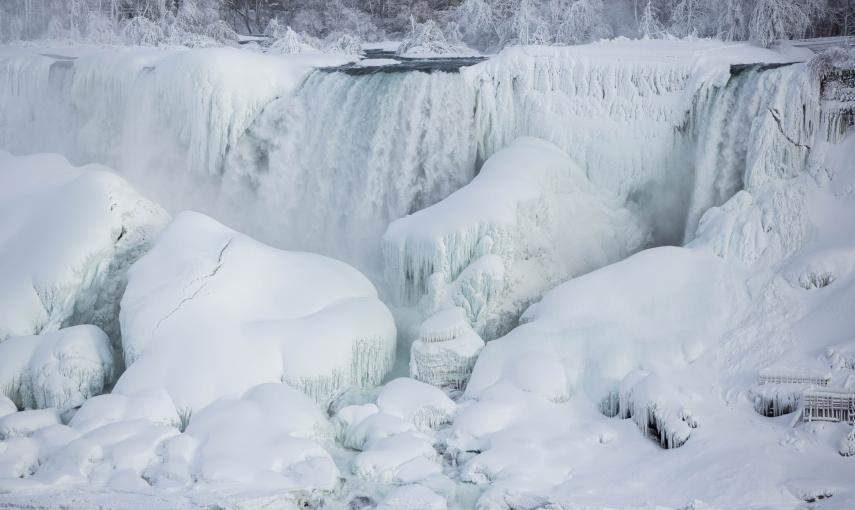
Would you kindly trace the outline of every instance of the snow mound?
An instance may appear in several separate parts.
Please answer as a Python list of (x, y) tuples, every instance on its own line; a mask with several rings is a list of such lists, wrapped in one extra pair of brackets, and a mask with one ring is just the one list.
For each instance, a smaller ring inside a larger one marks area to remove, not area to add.
[(65, 408), (78, 406), (90, 397), (99, 394), (114, 378), (114, 358), (109, 339), (97, 326), (79, 325), (36, 336), (11, 338), (0, 344), (0, 391), (15, 402), (19, 408)]
[(521, 138), (489, 159), (472, 182), (438, 203), (392, 223), (382, 239), (387, 276), (403, 302), (418, 303), (429, 313), (441, 308), (462, 307), (476, 331), (486, 338), (495, 338), (515, 325), (520, 313), (546, 290), (560, 282), (623, 258), (643, 246), (649, 235), (632, 214), (614, 198), (598, 190), (564, 152), (549, 142), (532, 138)]
[(417, 429), (422, 430), (438, 429), (439, 427), (452, 421), (456, 408), (456, 404), (438, 388), (411, 378), (398, 378), (386, 384), (381, 391), (377, 399), (377, 405), (380, 411), (403, 419), (415, 425)]
[(175, 440), (180, 444), (164, 446), (166, 450), (190, 448), (194, 454), (190, 462), (181, 460), (181, 455), (173, 455), (168, 466), (159, 466), (152, 469), (153, 476), (175, 479), (178, 472), (189, 470), (190, 478), (204, 482), (224, 482), (251, 483), (282, 490), (333, 489), (338, 485), (339, 472), (327, 451), (313, 439), (326, 440), (332, 437), (332, 427), (317, 404), (300, 392), (281, 383), (269, 383), (250, 388), (241, 399), (224, 397), (192, 415), (184, 437)]
[(26, 437), (43, 428), (60, 424), (60, 413), (55, 409), (40, 409), (38, 410), (27, 410), (9, 414), (0, 419), (0, 440), (4, 441), (10, 438), (21, 437)]
[(102, 166), (72, 167), (63, 157), (47, 154), (16, 157), (0, 150), (0, 282), (0, 342), (10, 337), (32, 335), (72, 325), (90, 323), (101, 327), (119, 348), (118, 303), (123, 291), (128, 267), (148, 249), (153, 238), (167, 221), (167, 215), (161, 208), (138, 195), (125, 181)]
[(523, 324), (504, 337), (487, 344), (477, 361), (466, 391), (467, 395), (476, 396), (500, 380), (507, 379), (520, 388), (554, 400), (562, 394), (566, 397), (580, 389), (597, 403), (616, 389), (625, 376), (637, 368), (673, 370), (685, 366), (703, 352), (706, 340), (725, 330), (733, 311), (722, 303), (739, 302), (740, 286), (724, 263), (718, 258), (706, 252), (672, 247), (663, 247), (644, 251), (625, 260), (563, 284), (546, 294), (542, 301), (529, 308), (522, 318)]
[(355, 474), (362, 479), (389, 484), (397, 484), (412, 483), (442, 473), (442, 468), (437, 462), (438, 458), (437, 453), (428, 439), (417, 433), (405, 432), (392, 435), (376, 441), (358, 455), (354, 461), (353, 469)]
[(121, 319), (125, 359), (128, 369), (117, 382), (115, 392), (126, 394), (146, 388), (165, 388), (180, 410), (197, 410), (222, 396), (243, 392), (251, 387), (266, 382), (288, 382), (325, 406), (347, 388), (378, 385), (395, 360), (396, 332), (393, 319), (387, 308), (378, 300), (375, 289), (365, 277), (344, 263), (313, 254), (275, 250), (228, 228), (202, 214), (182, 212), (162, 234), (151, 251), (130, 269), (128, 289), (122, 300)]
[(411, 345), (410, 374), (414, 379), (448, 390), (463, 390), (480, 352), (484, 345), (483, 341), (470, 327), (464, 310), (458, 307), (454, 307), (438, 312), (423, 322), (420, 328), (419, 338)]
[(169, 395), (163, 389), (143, 391), (127, 395), (114, 393), (97, 396), (86, 401), (70, 420), (69, 425), (83, 434), (112, 423), (144, 419), (156, 424), (179, 428), (181, 420)]

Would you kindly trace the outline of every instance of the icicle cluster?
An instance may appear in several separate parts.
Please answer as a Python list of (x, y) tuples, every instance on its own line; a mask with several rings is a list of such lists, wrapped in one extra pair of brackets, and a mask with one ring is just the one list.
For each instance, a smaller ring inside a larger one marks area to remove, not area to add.
[(464, 389), (484, 342), (469, 325), (464, 310), (457, 308), (451, 308), (439, 312), (427, 319), (421, 326), (419, 337), (411, 346), (410, 375), (415, 379), (444, 389), (457, 390)]
[(682, 405), (680, 395), (659, 376), (640, 370), (636, 370), (625, 377), (621, 383), (618, 391), (608, 394), (600, 403), (601, 412), (607, 416), (631, 419), (645, 436), (649, 437), (666, 449), (677, 448), (683, 445), (689, 438), (693, 429), (698, 427), (698, 422), (694, 415)]

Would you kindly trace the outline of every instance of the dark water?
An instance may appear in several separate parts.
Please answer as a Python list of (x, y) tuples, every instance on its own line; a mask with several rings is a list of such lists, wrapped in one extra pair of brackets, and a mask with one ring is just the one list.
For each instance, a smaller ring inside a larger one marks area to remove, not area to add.
[(368, 75), (380, 73), (391, 73), (416, 71), (429, 73), (434, 72), (457, 72), (460, 68), (470, 66), (486, 60), (486, 57), (454, 57), (424, 58), (402, 57), (392, 51), (371, 49), (363, 51), (367, 59), (393, 59), (397, 63), (378, 66), (359, 66), (357, 62), (341, 66), (321, 68), (322, 71), (331, 72), (341, 72), (352, 75)]

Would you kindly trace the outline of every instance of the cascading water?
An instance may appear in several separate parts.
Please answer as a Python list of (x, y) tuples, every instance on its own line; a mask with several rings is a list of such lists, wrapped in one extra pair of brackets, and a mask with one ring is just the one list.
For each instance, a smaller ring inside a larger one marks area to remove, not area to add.
[(475, 126), (473, 93), (460, 74), (441, 72), (378, 73), (360, 76), (321, 70), (313, 72), (293, 96), (282, 98), (267, 105), (226, 161), (225, 176), (251, 190), (276, 213), (278, 226), (303, 249), (318, 251), (358, 262), (365, 269), (376, 263), (378, 240), (390, 221), (437, 202), (472, 179), (475, 169)]

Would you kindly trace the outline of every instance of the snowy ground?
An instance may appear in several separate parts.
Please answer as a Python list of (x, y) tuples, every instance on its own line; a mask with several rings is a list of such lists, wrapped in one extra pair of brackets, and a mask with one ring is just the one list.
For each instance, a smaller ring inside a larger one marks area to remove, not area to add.
[(816, 385), (842, 394), (855, 393), (855, 76), (842, 54), (782, 67), (733, 64), (802, 62), (811, 56), (801, 47), (775, 51), (706, 41), (617, 41), (571, 48), (513, 48), (458, 73), (383, 73), (359, 76), (314, 69), (349, 63), (348, 56), (281, 56), (234, 49), (174, 50), (0, 47), (0, 151), (0, 202), (0, 455), (0, 507), (54, 508), (703, 509), (849, 509), (855, 507), (852, 423), (800, 421), (803, 392)]

